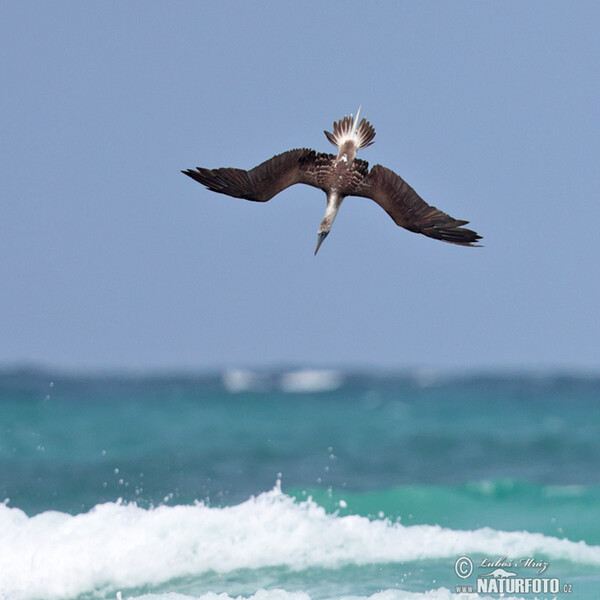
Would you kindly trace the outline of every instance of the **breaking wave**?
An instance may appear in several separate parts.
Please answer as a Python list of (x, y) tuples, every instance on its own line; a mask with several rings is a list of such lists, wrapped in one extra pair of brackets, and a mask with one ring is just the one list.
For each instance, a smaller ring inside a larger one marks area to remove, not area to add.
[[(203, 504), (155, 507), (148, 509), (118, 502), (97, 505), (91, 511), (78, 515), (49, 511), (30, 517), (18, 508), (0, 505), (0, 588), (10, 600), (51, 599), (73, 597), (96, 590), (114, 590), (158, 585), (177, 578), (209, 572), (226, 573), (234, 570), (284, 566), (292, 571), (314, 567), (337, 568), (349, 565), (408, 562), (426, 559), (453, 558), (465, 554), (508, 555), (533, 555), (592, 565), (600, 565), (600, 547), (528, 532), (507, 532), (490, 529), (456, 530), (428, 525), (407, 526), (387, 520), (372, 520), (364, 516), (330, 514), (312, 500), (296, 501), (276, 488), (231, 507), (211, 507)], [(371, 597), (376, 600), (461, 598), (441, 588), (424, 594), (389, 590)], [(272, 590), (256, 593), (253, 600), (309, 600), (307, 595)], [(143, 597), (182, 600), (184, 596), (170, 593)], [(229, 600), (227, 595), (201, 595), (202, 600)]]

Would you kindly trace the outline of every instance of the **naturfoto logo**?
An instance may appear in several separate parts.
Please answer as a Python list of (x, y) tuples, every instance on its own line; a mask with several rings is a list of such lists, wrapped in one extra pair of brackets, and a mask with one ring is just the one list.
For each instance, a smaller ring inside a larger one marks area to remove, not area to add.
[[(464, 580), (469, 579), (473, 574), (475, 569), (493, 569), (485, 573), (476, 573), (476, 584), (462, 584), (456, 586), (456, 593), (505, 594), (522, 594), (533, 593), (570, 594), (572, 590), (572, 584), (561, 584), (559, 578), (553, 577), (540, 577), (548, 570), (549, 562), (532, 557), (522, 557), (514, 559), (503, 556), (496, 558), (483, 557), (476, 565), (469, 556), (461, 556), (454, 562), (454, 570), (457, 576)], [(518, 571), (524, 569), (536, 571), (525, 575)]]

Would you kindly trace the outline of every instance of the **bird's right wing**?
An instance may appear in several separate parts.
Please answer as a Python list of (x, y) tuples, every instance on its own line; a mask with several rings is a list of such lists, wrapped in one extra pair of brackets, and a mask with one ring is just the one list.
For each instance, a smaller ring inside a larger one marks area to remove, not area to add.
[(319, 170), (326, 156), (309, 149), (296, 149), (279, 154), (248, 171), (231, 167), (212, 169), (200, 168), (181, 171), (205, 186), (210, 190), (235, 197), (260, 202), (268, 201), (274, 196), (288, 187), (297, 183), (303, 183), (319, 188)]
[(352, 195), (370, 198), (380, 205), (390, 216), (396, 224), (416, 233), (420, 233), (429, 237), (447, 242), (461, 245), (472, 246), (481, 238), (476, 232), (463, 227), (468, 221), (455, 219), (435, 207), (428, 204), (399, 176), (388, 168), (376, 164), (371, 170), (357, 191), (353, 192)]

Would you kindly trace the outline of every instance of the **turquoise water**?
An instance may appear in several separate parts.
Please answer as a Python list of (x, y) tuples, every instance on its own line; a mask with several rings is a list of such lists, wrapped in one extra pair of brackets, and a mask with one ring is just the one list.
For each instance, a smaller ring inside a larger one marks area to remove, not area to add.
[[(212, 598), (215, 593), (269, 600), (293, 600), (375, 596), (381, 600), (499, 597), (496, 593), (461, 595), (456, 586), (477, 585), (477, 577), (492, 570), (478, 565), (484, 560), (510, 562), (517, 577), (559, 578), (573, 593), (513, 593), (504, 597), (545, 597), (597, 598), (600, 579), (600, 379), (545, 375), (443, 377), (428, 373), (391, 376), (333, 372), (233, 372), (203, 376), (66, 376), (48, 371), (7, 371), (0, 375), (0, 499), (7, 499), (0, 507), (0, 599), (116, 598)], [(454, 563), (463, 555), (473, 560), (474, 573), (464, 580), (457, 576)], [(544, 574), (518, 563), (527, 558), (548, 563)]]

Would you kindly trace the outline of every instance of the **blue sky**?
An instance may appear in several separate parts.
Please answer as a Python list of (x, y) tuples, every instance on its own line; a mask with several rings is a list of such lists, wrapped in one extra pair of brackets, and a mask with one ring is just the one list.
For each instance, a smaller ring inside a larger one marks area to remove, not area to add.
[[(321, 367), (344, 365), (383, 368), (600, 368), (599, 186), (600, 4), (593, 2), (356, 2), (282, 3), (260, 2), (97, 2), (5, 3), (0, 24), (1, 76), (0, 365), (31, 363), (67, 368), (209, 368), (293, 363)], [(377, 130), (376, 144), (360, 153), (363, 159), (390, 167), (407, 180), (428, 202), (470, 223), (484, 238), (484, 249), (455, 247), (399, 229), (378, 206), (366, 199), (348, 198), (317, 257), (313, 256), (317, 229), (325, 208), (325, 194), (308, 186), (294, 186), (264, 206), (211, 193), (178, 171), (193, 166), (250, 168), (277, 153), (297, 146), (332, 151), (322, 131), (359, 106)]]

